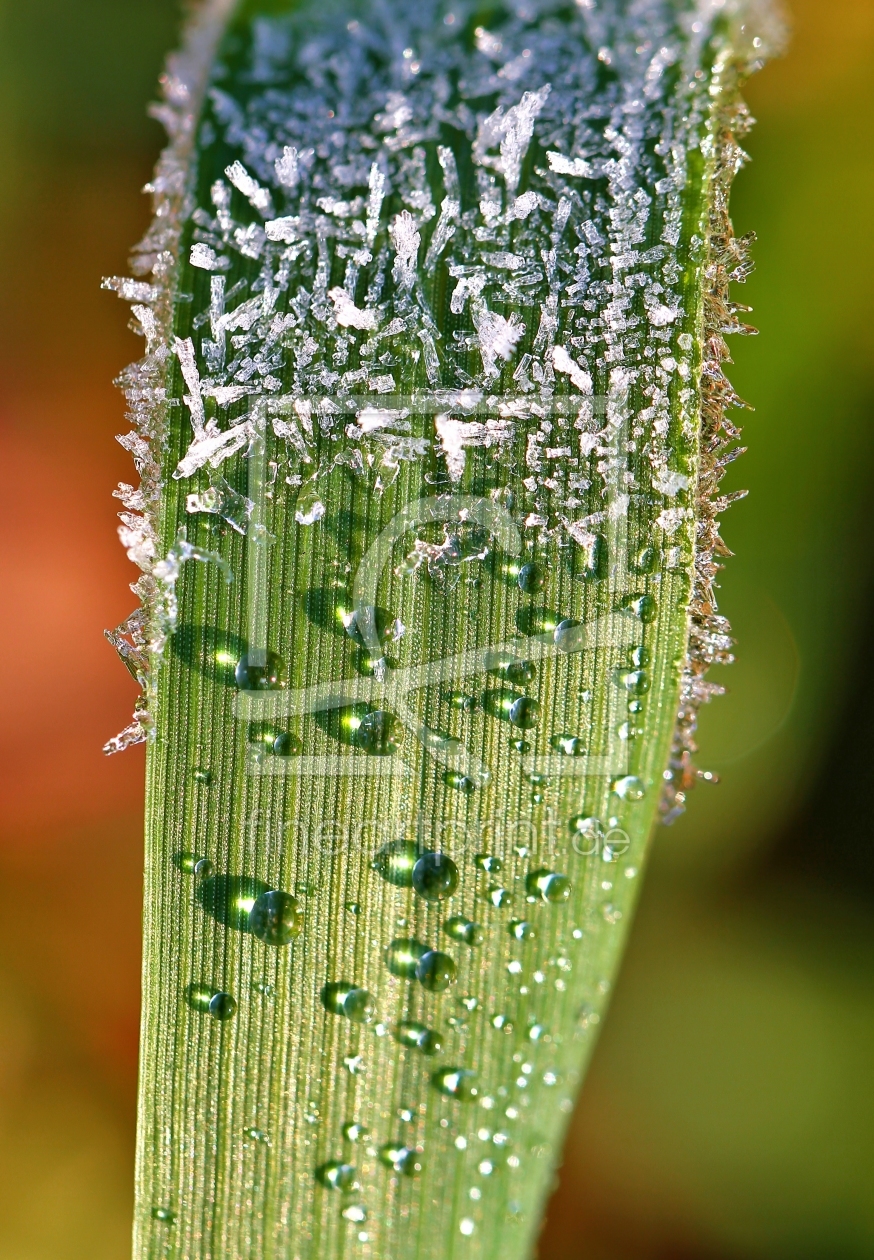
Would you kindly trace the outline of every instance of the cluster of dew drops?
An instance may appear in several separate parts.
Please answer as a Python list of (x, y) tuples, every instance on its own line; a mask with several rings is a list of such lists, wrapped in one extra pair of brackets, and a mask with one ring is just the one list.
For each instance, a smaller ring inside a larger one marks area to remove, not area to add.
[[(288, 947), (303, 930), (304, 912), (296, 896), (251, 879), (217, 876), (210, 858), (184, 852), (174, 858), (179, 871), (198, 880), (198, 902), (225, 924), (247, 932), (269, 947)], [(449, 855), (400, 839), (383, 847), (371, 866), (388, 884), (412, 890), (432, 906), (449, 901), (457, 890), (460, 870)], [(443, 994), (457, 982), (457, 963), (446, 950), (407, 936), (395, 938), (384, 948), (384, 963), (391, 975), (418, 985), (431, 994)], [(367, 1209), (356, 1192), (361, 1189), (356, 1166), (344, 1156), (321, 1163), (314, 1171), (319, 1186), (343, 1194), (341, 1216), (359, 1228), (358, 1239), (367, 1242)], [(373, 994), (357, 983), (342, 980), (326, 982), (320, 990), (321, 1005), (331, 1014), (359, 1025), (373, 1025), (378, 1012)], [(356, 718), (353, 742), (365, 754), (391, 756), (401, 746), (403, 731), (392, 713), (373, 709)], [(444, 1096), (463, 1103), (477, 1100), (490, 1109), (496, 1100), (481, 1093), (474, 1070), (450, 1064), (429, 1072), (431, 1086)], [(272, 690), (284, 686), (284, 661), (270, 651), (253, 664), (244, 654), (236, 664), (235, 681), (242, 691)], [(390, 1034), (402, 1046), (431, 1060), (444, 1051), (441, 1032), (413, 1019), (401, 1019), (392, 1029), (375, 1022), (377, 1035)], [(503, 716), (517, 732), (510, 745), (522, 754), (531, 750), (527, 739), (542, 717), (538, 700), (514, 691), (503, 697)], [(565, 874), (538, 866), (523, 877), (527, 903), (561, 906), (570, 899), (571, 883)], [(598, 853), (612, 862), (609, 837), (618, 820), (577, 815), (568, 825), (577, 853)], [(627, 693), (630, 720), (640, 713), (649, 684), (646, 648), (631, 648), (628, 663), (614, 674), (614, 684)], [(234, 1018), (238, 1003), (233, 995), (208, 983), (192, 982), (184, 992), (190, 1009), (222, 1023)], [(368, 1149), (392, 1173), (413, 1178), (422, 1171), (423, 1149), (396, 1139)], [(484, 882), (480, 896), (496, 909), (509, 908), (513, 893), (500, 882), (502, 859), (480, 853), (473, 859)], [(260, 726), (250, 731), (258, 756), (294, 756), (302, 746), (294, 734)], [(485, 928), (461, 914), (447, 916), (441, 929), (450, 942), (475, 950), (485, 942)], [(515, 570), (519, 590), (526, 596), (539, 595), (548, 580), (544, 566), (531, 560)], [(524, 691), (536, 678), (536, 665), (524, 659), (512, 659), (502, 667), (505, 682)], [(637, 802), (646, 789), (638, 777), (626, 774), (611, 785), (617, 797)], [(506, 931), (519, 943), (534, 939), (538, 931), (533, 917), (510, 918)], [(561, 733), (551, 738), (552, 749), (571, 757), (585, 752), (581, 737)], [(350, 1145), (368, 1143), (372, 1136), (362, 1123), (352, 1120), (342, 1125), (342, 1139)], [(645, 623), (654, 617), (653, 600), (646, 595), (629, 604), (629, 612)], [(479, 704), (475, 696), (456, 689), (446, 696), (453, 707), (469, 713)], [(448, 1017), (449, 1024), (461, 1028), (480, 1002), (472, 996), (458, 999), (462, 1014)], [(446, 771), (445, 783), (467, 794), (478, 785), (457, 771)], [(511, 1143), (508, 1133), (481, 1127), (476, 1136), (500, 1148)], [(554, 1040), (540, 1023), (530, 1023), (526, 1035), (531, 1043)], [(253, 1144), (270, 1147), (269, 1133), (249, 1126), (243, 1136)], [(520, 1075), (516, 1085), (525, 1089), (534, 1066), (517, 1053)], [(151, 1214), (156, 1221), (172, 1224), (176, 1214), (168, 1207), (156, 1207)], [(533, 803), (541, 802), (546, 779), (532, 773)], [(512, 1033), (512, 1022), (499, 1013), (491, 1018), (493, 1028)], [(497, 1163), (489, 1156), (476, 1165), (481, 1176), (491, 1176)], [(197, 768), (194, 779), (205, 788), (214, 781), (210, 770)], [(585, 1005), (579, 1014), (582, 1025), (597, 1023), (597, 1013)], [(347, 1057), (346, 1066), (353, 1075), (361, 1070), (361, 1055)], [(463, 1216), (459, 1228), (465, 1236), (475, 1232), (475, 1220)], [(555, 627), (556, 643), (574, 622), (558, 622)], [(468, 1138), (460, 1133), (454, 1140), (459, 1152), (468, 1148)], [(483, 1196), (480, 1185), (472, 1185), (468, 1193), (475, 1202)], [(265, 998), (273, 995), (270, 984), (256, 986)], [(512, 1104), (504, 1112), (511, 1121), (520, 1114)], [(519, 1168), (519, 1157), (511, 1151), (506, 1163)], [(529, 848), (516, 845), (517, 856), (528, 858)], [(362, 907), (350, 901), (345, 909), (357, 915)], [(547, 1071), (544, 1082), (553, 1085), (559, 1078)], [(411, 1121), (415, 1112), (402, 1109), (401, 1118)], [(310, 1122), (318, 1122), (318, 1108), (311, 1107)], [(570, 959), (559, 958), (561, 969), (570, 969)], [(628, 865), (624, 874), (633, 879), (637, 869)], [(513, 960), (509, 969), (522, 970), (521, 962)], [(354, 622), (346, 628), (355, 637)]]

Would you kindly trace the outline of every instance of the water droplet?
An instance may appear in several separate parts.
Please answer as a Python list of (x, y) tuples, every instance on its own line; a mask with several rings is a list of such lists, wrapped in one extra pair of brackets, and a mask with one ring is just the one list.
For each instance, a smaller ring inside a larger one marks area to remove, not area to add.
[(364, 1223), (367, 1219), (367, 1212), (364, 1204), (352, 1204), (342, 1209), (341, 1215), (346, 1219), (357, 1224)]
[(431, 1079), (433, 1087), (443, 1094), (461, 1101), (468, 1101), (473, 1099), (477, 1096), (478, 1090), (476, 1086), (476, 1073), (468, 1069), (457, 1067), (446, 1067), (439, 1070), (432, 1075)]
[(367, 1140), (369, 1136), (369, 1131), (361, 1124), (355, 1121), (344, 1124), (341, 1131), (344, 1138), (349, 1141), (355, 1143)]
[(473, 1012), (479, 1008), (479, 1000), (474, 996), (463, 996), (458, 999), (459, 1004), (465, 1008), (469, 1012)]
[(281, 757), (286, 757), (298, 755), (302, 747), (301, 742), (296, 735), (286, 732), (278, 733), (272, 743), (272, 751), (274, 755)]
[(463, 1236), (471, 1236), (475, 1230), (475, 1222), (469, 1218), (462, 1218), (459, 1224), (459, 1229)]
[(515, 660), (504, 666), (503, 675), (511, 685), (524, 686), (532, 682), (536, 677), (536, 667), (534, 663), (528, 660)]
[(274, 946), (283, 946), (288, 944), (301, 932), (303, 925), (303, 915), (297, 901), (291, 894), (281, 891), (270, 891), (263, 894), (257, 898), (249, 914), (249, 929), (251, 933), (266, 944)]
[(176, 1215), (171, 1209), (164, 1207), (153, 1207), (151, 1213), (152, 1218), (157, 1221), (166, 1224), (173, 1224), (176, 1219)]
[(520, 739), (511, 741), (511, 748), (515, 751), (523, 755), (525, 755), (531, 751), (531, 746), (527, 741)]
[(254, 984), (255, 991), (259, 993), (262, 997), (271, 998), (274, 996), (275, 992), (273, 985), (265, 981), (261, 981)]
[(553, 631), (553, 640), (557, 649), (563, 653), (568, 654), (579, 651), (584, 644), (583, 631), (579, 622), (572, 619), (562, 619)]
[(329, 1012), (343, 1016), (357, 1023), (370, 1023), (375, 1013), (375, 1000), (367, 990), (343, 981), (326, 984), (322, 989), (321, 998), (323, 1004)]
[(651, 662), (651, 652), (645, 645), (639, 645), (630, 650), (629, 657), (631, 664), (635, 667), (645, 667)]
[(530, 595), (542, 590), (546, 582), (546, 572), (538, 563), (530, 562), (523, 565), (519, 571), (517, 579), (518, 586), (523, 593)]
[(495, 907), (500, 909), (509, 904), (512, 898), (511, 893), (506, 888), (499, 886), (492, 886), (487, 890), (486, 897), (491, 903)]
[(285, 666), (283, 660), (277, 653), (270, 651), (261, 651), (242, 655), (235, 668), (235, 681), (240, 690), (251, 691), (276, 690), (283, 686), (285, 674)]
[(338, 1161), (329, 1161), (319, 1166), (316, 1170), (316, 1178), (325, 1188), (347, 1192), (355, 1188), (356, 1169), (351, 1165)]
[(426, 1056), (431, 1056), (440, 1052), (442, 1048), (442, 1039), (437, 1032), (416, 1021), (404, 1021), (399, 1023), (395, 1031), (395, 1038), (402, 1045), (416, 1049)]
[(628, 596), (623, 600), (622, 607), (636, 617), (645, 624), (653, 623), (658, 614), (658, 605), (655, 597), (649, 594), (643, 594), (638, 596)]
[(467, 945), (473, 947), (481, 945), (485, 938), (485, 933), (482, 927), (463, 916), (455, 916), (443, 923), (443, 929), (450, 937)]
[(508, 933), (517, 940), (522, 941), (533, 939), (536, 935), (536, 931), (533, 924), (525, 920), (512, 920), (508, 925)]
[(550, 742), (553, 748), (563, 755), (570, 756), (578, 756), (585, 755), (586, 750), (583, 738), (566, 734), (558, 734), (553, 736)]
[(355, 731), (354, 738), (356, 744), (370, 755), (385, 756), (393, 755), (402, 744), (404, 735), (403, 728), (395, 716), (385, 710), (376, 710), (366, 714), (361, 720)]
[(638, 696), (648, 692), (651, 684), (649, 676), (645, 670), (626, 670), (620, 669), (614, 672), (614, 679), (617, 685), (622, 688), (631, 695)]
[(353, 901), (348, 901), (343, 904), (347, 912), (355, 916), (359, 915), (361, 912), (361, 907), (360, 903)]
[(201, 907), (221, 924), (239, 931), (248, 931), (250, 913), (257, 899), (264, 893), (271, 891), (270, 887), (262, 881), (251, 877), (219, 874), (203, 878), (196, 891), (196, 898)]
[(475, 697), (459, 690), (450, 692), (448, 700), (452, 707), (465, 712), (473, 712), (477, 707), (477, 701)]
[(253, 1127), (243, 1129), (243, 1134), (251, 1140), (261, 1144), (269, 1146), (270, 1142), (269, 1136), (261, 1129)]
[(234, 998), (229, 994), (217, 989), (213, 986), (195, 982), (188, 985), (185, 991), (185, 997), (188, 1004), (195, 1011), (208, 1014), (220, 1021), (230, 1019), (236, 1012), (237, 1004)]
[(630, 566), (635, 573), (647, 575), (653, 573), (657, 567), (658, 559), (658, 551), (649, 545), (639, 550), (633, 559)]
[(476, 789), (477, 785), (474, 779), (456, 770), (449, 770), (444, 773), (443, 780), (447, 786), (465, 794), (472, 794)]
[(491, 874), (496, 875), (500, 873), (503, 867), (503, 863), (500, 858), (487, 854), (477, 854), (474, 858), (474, 863), (479, 869)]
[(187, 852), (178, 852), (173, 855), (173, 863), (183, 874), (193, 875), (199, 862), (204, 860), (195, 854)]
[(413, 887), (418, 894), (428, 901), (442, 901), (452, 896), (458, 886), (458, 868), (450, 858), (439, 852), (427, 851), (420, 856), (414, 866), (412, 875)]
[(197, 879), (208, 879), (214, 874), (214, 866), (212, 861), (207, 858), (202, 858), (197, 860), (194, 866), (194, 874)]
[(401, 840), (390, 843), (379, 851), (373, 861), (372, 866), (383, 878), (393, 885), (401, 887), (411, 887), (413, 882), (413, 869), (420, 854), (420, 850), (415, 843)]
[(400, 938), (392, 941), (385, 951), (385, 962), (392, 974), (402, 978), (411, 979), (415, 977), (417, 966), (420, 960), (428, 951), (428, 946), (411, 938)]
[(427, 991), (434, 992), (443, 992), (456, 980), (456, 969), (454, 961), (445, 953), (435, 950), (428, 950), (419, 958), (415, 971), (416, 978)]
[(524, 729), (530, 729), (537, 725), (540, 715), (540, 705), (535, 699), (528, 697), (520, 697), (511, 704), (508, 713), (509, 720), (514, 725)]
[(525, 881), (526, 891), (529, 900), (541, 900), (554, 904), (567, 901), (571, 890), (570, 882), (567, 877), (544, 869), (538, 869), (528, 874)]
[(210, 770), (202, 768), (195, 768), (193, 776), (196, 782), (203, 785), (210, 785), (213, 781), (213, 776)]
[(534, 1042), (538, 1041), (545, 1035), (545, 1027), (536, 1023), (529, 1027), (527, 1035), (528, 1035), (528, 1039)]
[(569, 826), (573, 839), (572, 844), (575, 851), (583, 856), (591, 856), (597, 852), (604, 835), (604, 829), (600, 820), (596, 817), (581, 814), (571, 818)]
[(623, 799), (630, 801), (639, 801), (644, 797), (646, 790), (646, 784), (637, 776), (629, 775), (614, 780), (611, 785), (611, 790)]
[(422, 1169), (421, 1159), (418, 1152), (399, 1143), (387, 1143), (380, 1148), (379, 1159), (385, 1166), (400, 1174), (412, 1177), (417, 1175)]

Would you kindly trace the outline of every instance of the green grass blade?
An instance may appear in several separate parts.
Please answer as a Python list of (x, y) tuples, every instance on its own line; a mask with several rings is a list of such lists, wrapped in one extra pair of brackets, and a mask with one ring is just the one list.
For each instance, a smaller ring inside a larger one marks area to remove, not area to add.
[(149, 739), (144, 994), (135, 1257), (524, 1256), (531, 1246), (567, 1119), (619, 959), (655, 814), (674, 815), (695, 775), (689, 760), (707, 663), (727, 659), (731, 644), (712, 597), (719, 478), (738, 434), (723, 410), (736, 402), (721, 372), (723, 333), (739, 327), (726, 287), (746, 271), (745, 243), (733, 240), (725, 204), (746, 120), (736, 86), (761, 53), (750, 16), (669, 4), (477, 6), (474, 5), (208, 3), (192, 21), (186, 47), (167, 72), (163, 113), (172, 141), (154, 180), (158, 214), (129, 279), (108, 283), (133, 304), (149, 353), (125, 375), (141, 489), (124, 488), (123, 540), (140, 567), (142, 610), (110, 637), (145, 689), (134, 723), (109, 749)]

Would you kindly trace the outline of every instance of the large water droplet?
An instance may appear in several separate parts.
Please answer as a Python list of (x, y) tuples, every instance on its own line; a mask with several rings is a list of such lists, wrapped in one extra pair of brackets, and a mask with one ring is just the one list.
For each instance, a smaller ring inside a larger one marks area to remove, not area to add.
[(550, 741), (553, 748), (563, 755), (570, 756), (582, 756), (586, 752), (584, 740), (580, 737), (566, 734), (556, 734)]
[(630, 801), (640, 801), (646, 793), (646, 784), (638, 776), (628, 775), (615, 780), (611, 785), (611, 790), (623, 799)]
[(421, 851), (416, 844), (410, 841), (397, 840), (390, 843), (382, 848), (375, 857), (372, 864), (374, 869), (388, 882), (398, 887), (411, 887), (413, 882), (413, 869)]
[(380, 1148), (379, 1158), (382, 1163), (396, 1172), (410, 1177), (415, 1176), (422, 1170), (420, 1154), (415, 1150), (407, 1147), (400, 1143), (387, 1143)]
[(270, 651), (244, 653), (239, 660), (235, 669), (235, 680), (239, 689), (247, 691), (277, 690), (283, 686), (285, 675), (285, 663), (277, 653)]
[(316, 1178), (325, 1189), (338, 1190), (344, 1192), (352, 1190), (355, 1186), (356, 1171), (354, 1166), (334, 1160), (322, 1164), (316, 1170)]
[(530, 729), (537, 725), (540, 717), (540, 705), (535, 699), (528, 697), (520, 697), (511, 704), (508, 713), (509, 720), (514, 725), (523, 729)]
[(452, 938), (469, 946), (478, 946), (482, 944), (485, 938), (485, 933), (482, 927), (461, 915), (449, 919), (443, 925), (443, 930)]
[(249, 915), (249, 931), (266, 944), (274, 946), (283, 946), (288, 944), (301, 932), (303, 925), (303, 915), (298, 902), (291, 894), (281, 891), (271, 891), (260, 895), (255, 902)]
[(536, 563), (530, 562), (522, 565), (517, 578), (517, 582), (521, 591), (526, 594), (533, 594), (543, 589), (546, 582), (546, 570)]
[(368, 754), (382, 756), (393, 755), (402, 744), (404, 736), (403, 727), (394, 715), (384, 710), (376, 710), (366, 714), (361, 720), (355, 731), (354, 738), (356, 744)]
[(411, 979), (415, 977), (417, 966), (420, 960), (428, 951), (427, 945), (410, 938), (401, 938), (392, 941), (385, 951), (385, 962), (392, 974), (402, 978)]
[(439, 1052), (442, 1048), (442, 1039), (437, 1032), (416, 1021), (402, 1021), (395, 1030), (395, 1036), (399, 1043), (405, 1046), (417, 1049), (426, 1056), (431, 1056)]
[(541, 868), (528, 874), (525, 881), (526, 893), (529, 900), (541, 900), (554, 904), (567, 901), (571, 890), (570, 880), (563, 875)]
[(375, 1013), (375, 1000), (367, 990), (344, 981), (327, 983), (322, 989), (321, 998), (323, 1004), (329, 1012), (343, 1016), (357, 1023), (370, 1023)]
[(468, 1101), (474, 1099), (478, 1093), (476, 1082), (476, 1074), (473, 1070), (457, 1067), (446, 1067), (439, 1070), (432, 1075), (431, 1079), (433, 1087), (443, 1094), (461, 1101)]
[(658, 560), (658, 553), (656, 549), (650, 546), (645, 546), (637, 552), (632, 561), (630, 566), (633, 572), (640, 574), (650, 574), (654, 572), (657, 566)]
[(458, 886), (458, 868), (450, 858), (439, 852), (427, 851), (420, 856), (413, 867), (412, 880), (415, 891), (428, 901), (442, 901), (452, 896)]
[(456, 969), (454, 961), (445, 953), (435, 950), (428, 950), (418, 960), (415, 971), (416, 978), (427, 991), (434, 992), (443, 992), (456, 980)]

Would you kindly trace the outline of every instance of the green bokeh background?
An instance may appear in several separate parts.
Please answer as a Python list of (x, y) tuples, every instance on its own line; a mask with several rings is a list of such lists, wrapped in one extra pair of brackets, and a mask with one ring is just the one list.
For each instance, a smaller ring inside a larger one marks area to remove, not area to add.
[[(541, 1247), (541, 1260), (859, 1260), (874, 1255), (874, 833), (870, 819), (874, 746), (871, 623), (874, 612), (874, 344), (874, 9), (869, 0), (795, 0), (791, 50), (750, 84), (746, 97), (760, 122), (746, 144), (754, 162), (738, 178), (732, 207), (737, 231), (757, 230), (756, 273), (737, 297), (753, 305), (760, 338), (733, 341), (732, 382), (756, 407), (744, 424), (749, 453), (731, 470), (728, 487), (752, 492), (725, 517), (724, 536), (737, 555), (725, 571), (719, 600), (739, 639), (738, 664), (719, 671), (729, 692), (701, 717), (701, 764), (720, 772), (721, 785), (696, 790), (685, 819), (656, 835), (650, 872), (611, 1012), (570, 1133), (564, 1166)], [(102, 760), (99, 745), (126, 722), (134, 691), (99, 634), (131, 610), (126, 586), (135, 576), (114, 539), (112, 485), (132, 472), (112, 434), (122, 431), (122, 401), (109, 382), (139, 349), (114, 298), (98, 290), (100, 275), (124, 271), (126, 250), (148, 222), (140, 195), (162, 138), (143, 110), (179, 21), (175, 0), (0, 0), (0, 384), (3, 630), (3, 822), (0, 837), (0, 1257), (4, 1260), (121, 1260), (128, 1253), (138, 1006), (142, 756)]]

